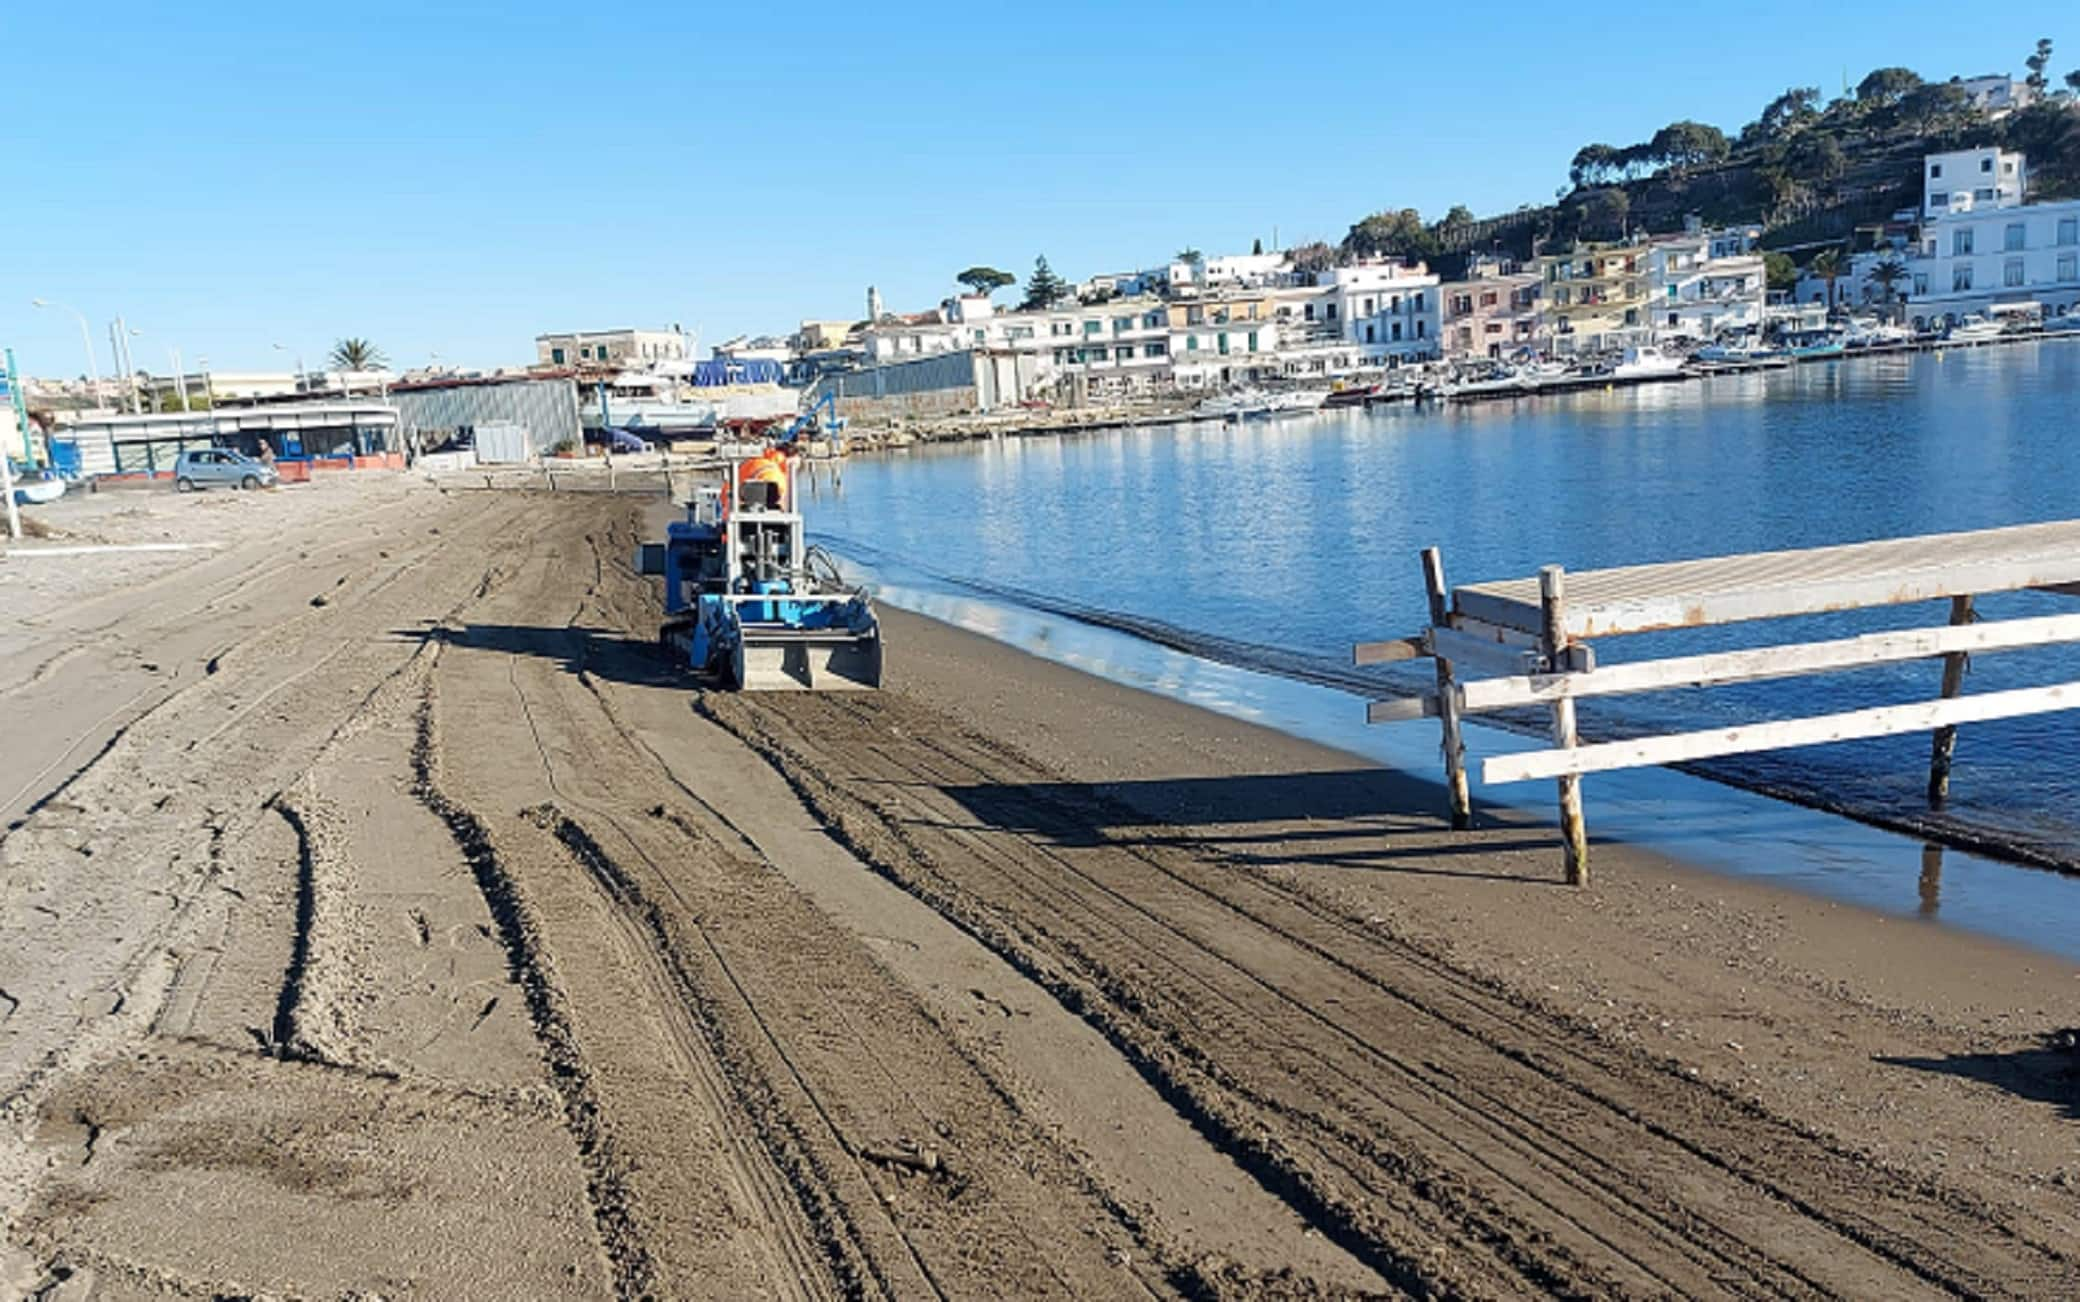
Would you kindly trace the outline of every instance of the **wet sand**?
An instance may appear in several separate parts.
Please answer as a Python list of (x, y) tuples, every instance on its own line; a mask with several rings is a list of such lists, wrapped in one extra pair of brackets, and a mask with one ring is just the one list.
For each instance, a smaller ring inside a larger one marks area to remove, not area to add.
[[(652, 652), (656, 595), (628, 569), (643, 504), (605, 496), (439, 492), (384, 480), (343, 506), (296, 489), (265, 499), (266, 528), (110, 587), (0, 575), (24, 621), (0, 646), (0, 688), (20, 726), (0, 759), (13, 824), (0, 842), (0, 1196), (7, 1236), (0, 1291), (78, 1296), (1165, 1296), (2073, 1293), (2075, 1060), (2054, 1033), (2080, 1021), (2072, 966), (1956, 932), (1710, 875), (1619, 846), (1599, 846), (1595, 887), (1565, 889), (1550, 829), (1491, 809), (1468, 836), (1442, 828), (1432, 783), (1094, 678), (918, 617), (886, 611), (892, 683), (876, 695), (703, 695)], [(140, 525), (175, 535), (225, 506), (154, 500)]]

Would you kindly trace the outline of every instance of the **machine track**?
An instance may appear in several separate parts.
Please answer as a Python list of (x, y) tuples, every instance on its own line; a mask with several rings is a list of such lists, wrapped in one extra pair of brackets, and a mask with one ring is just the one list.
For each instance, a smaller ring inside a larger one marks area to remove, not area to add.
[(1719, 1294), (2036, 1296), (2071, 1288), (2076, 1264), (2066, 1246), (2036, 1239), (1955, 1192), (1920, 1186), (1651, 1060), (1609, 1045), (1276, 878), (1171, 834), (1144, 844), (1105, 830), (1139, 819), (1038, 793), (1062, 790), (1063, 778), (905, 697), (703, 700), (702, 709), (766, 756), (859, 855), (1028, 972), (1091, 1022), (1256, 1172), (1401, 1287), (1418, 1295), (1530, 1291), (1577, 1295)]

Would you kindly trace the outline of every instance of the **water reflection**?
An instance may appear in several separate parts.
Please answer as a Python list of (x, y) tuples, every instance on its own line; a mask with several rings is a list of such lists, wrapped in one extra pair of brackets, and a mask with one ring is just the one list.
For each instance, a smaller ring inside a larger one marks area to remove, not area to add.
[[(1115, 611), (1263, 649), (1255, 667), (1347, 673), (1352, 641), (1411, 632), (1426, 619), (1417, 552), (1437, 543), (1453, 581), (1527, 574), (1545, 562), (1590, 567), (2080, 516), (2080, 440), (2070, 436), (2080, 396), (2080, 341), (2050, 341), (1991, 350), (1840, 361), (1757, 375), (1441, 409), (1341, 411), (1271, 424), (1172, 427), (946, 446), (854, 461), (813, 522), (830, 542), (908, 574), (912, 586), (987, 604)], [(1946, 815), (1962, 833), (2054, 858), (2080, 851), (2080, 718), (2057, 714), (1966, 727)], [(1590, 728), (1674, 730), (1930, 698), (1931, 668), (1912, 663), (1816, 679), (1613, 700), (1583, 714)], [(1717, 762), (1711, 772), (1878, 818), (1925, 811), (1926, 739), (1908, 735)], [(1724, 819), (1725, 805), (1695, 796), (1707, 835), (1741, 846), (1744, 828), (1804, 838), (1777, 873), (1831, 878), (1866, 871), (1874, 854), (1894, 884), (1918, 871), (1918, 839), (1858, 848), (1845, 865), (1801, 813)], [(1799, 640), (1943, 622), (1932, 607), (1825, 616), (1768, 627), (1680, 632), (1599, 646), (1606, 659), (1697, 653), (1739, 640)], [(1946, 920), (1999, 914), (2003, 880), (2013, 901), (2080, 898), (2080, 885), (2018, 870), (1961, 873), (1952, 855), (1941, 901)], [(1975, 658), (1966, 691), (1991, 691), (2080, 677), (2080, 650)], [(1233, 672), (1189, 664), (1116, 670), (1177, 691), (1234, 693)], [(1982, 602), (1988, 620), (2071, 609), (2063, 599), (2022, 593)], [(1609, 804), (1629, 789), (1606, 777), (1596, 782), (1591, 825), (1610, 832)], [(1423, 772), (1434, 758), (1435, 732), (1417, 727), (1407, 748)], [(1348, 718), (1352, 699), (1332, 693), (1319, 712)], [(1368, 754), (1397, 728), (1356, 732)], [(1786, 847), (1778, 840), (1757, 856), (1775, 866)], [(1064, 631), (1021, 631), (1060, 647)], [(1258, 692), (1229, 708), (1269, 709)], [(1538, 786), (1483, 793), (1508, 798)]]

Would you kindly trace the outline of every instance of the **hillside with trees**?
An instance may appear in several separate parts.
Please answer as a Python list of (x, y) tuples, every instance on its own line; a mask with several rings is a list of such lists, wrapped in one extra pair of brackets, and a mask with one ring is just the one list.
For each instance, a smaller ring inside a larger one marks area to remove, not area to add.
[(1903, 66), (1874, 69), (1842, 96), (1827, 101), (1818, 87), (1791, 87), (1762, 105), (1755, 119), (1733, 132), (1694, 119), (1670, 123), (1644, 141), (1623, 145), (1592, 141), (1575, 152), (1554, 203), (1480, 220), (1459, 204), (1432, 223), (1410, 208), (1384, 209), (1353, 224), (1339, 246), (1306, 246), (1310, 257), (1328, 252), (1337, 260), (1390, 256), (1429, 260), (1451, 274), (1470, 253), (1492, 251), (1525, 258), (1538, 248), (1678, 230), (1692, 213), (1711, 225), (1760, 225), (1764, 247), (1809, 252), (1922, 202), (1921, 159), (1927, 153), (1992, 144), (2029, 156), (2031, 201), (2080, 197), (2080, 68), (2053, 82), (2053, 42), (2043, 38), (2024, 61), (2034, 103), (1998, 116), (1975, 107), (1958, 78), (1934, 82)]

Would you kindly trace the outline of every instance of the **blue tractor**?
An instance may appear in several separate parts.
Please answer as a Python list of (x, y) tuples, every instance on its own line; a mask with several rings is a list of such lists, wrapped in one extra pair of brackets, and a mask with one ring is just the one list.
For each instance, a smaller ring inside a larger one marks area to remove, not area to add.
[(665, 542), (643, 545), (638, 571), (664, 578), (666, 612), (659, 639), (698, 673), (721, 686), (739, 690), (829, 690), (878, 688), (882, 683), (883, 647), (879, 623), (865, 587), (846, 583), (828, 552), (806, 543), (803, 517), (786, 498), (786, 489), (763, 481), (741, 482), (742, 457), (725, 461), (723, 477), (696, 490), (683, 519), (669, 523)]

